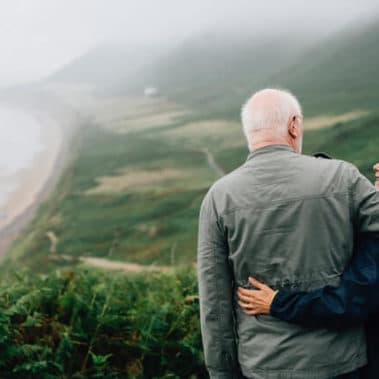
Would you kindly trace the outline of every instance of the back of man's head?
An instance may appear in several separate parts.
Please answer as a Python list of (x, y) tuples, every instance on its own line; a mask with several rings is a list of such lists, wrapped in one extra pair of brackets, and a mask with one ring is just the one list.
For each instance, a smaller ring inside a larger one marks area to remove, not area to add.
[(241, 117), (243, 126), (243, 130), (248, 142), (249, 150), (253, 150), (263, 144), (286, 143), (292, 146), (297, 152), (301, 152), (302, 138), (302, 109), (296, 97), (286, 90), (274, 89), (264, 89), (257, 92), (250, 97), (243, 106), (241, 112)]

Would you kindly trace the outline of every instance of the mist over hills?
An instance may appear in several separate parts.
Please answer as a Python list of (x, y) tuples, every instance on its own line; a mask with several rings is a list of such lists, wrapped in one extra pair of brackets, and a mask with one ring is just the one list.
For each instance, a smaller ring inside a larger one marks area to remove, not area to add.
[(377, 48), (377, 36), (379, 32), (379, 18), (358, 27), (354, 25), (335, 34), (321, 39), (314, 35), (297, 33), (290, 31), (279, 34), (263, 35), (210, 32), (194, 37), (171, 49), (147, 48), (136, 49), (123, 46), (102, 46), (79, 58), (50, 77), (48, 81), (91, 83), (96, 89), (97, 93), (103, 95), (142, 94), (145, 86), (157, 86), (160, 92), (173, 100), (191, 107), (203, 115), (215, 115), (228, 118), (235, 118), (242, 101), (255, 90), (265, 86), (276, 86), (288, 88), (296, 93), (305, 105), (306, 111), (311, 113), (344, 111), (350, 107), (363, 108), (374, 108), (378, 99), (377, 90), (379, 82), (377, 68), (379, 64), (379, 52)]
[(85, 54), (75, 59), (69, 64), (57, 71), (46, 79), (47, 82), (57, 82), (86, 84), (94, 86), (98, 91), (102, 91), (107, 88), (112, 88), (118, 86), (120, 82), (127, 82), (140, 70), (144, 67), (144, 65), (157, 57), (160, 51), (158, 47), (150, 46), (126, 46), (121, 44), (114, 43), (110, 44), (103, 44), (90, 50)]
[(379, 95), (378, 91), (379, 83), (379, 77), (378, 73), (379, 61), (378, 39), (379, 31), (379, 18), (365, 25), (354, 25), (349, 29), (344, 30), (317, 44), (305, 52), (302, 57), (297, 63), (270, 79), (273, 83), (277, 82), (286, 87), (290, 88), (301, 97), (307, 109), (314, 113), (326, 111), (332, 113), (343, 112), (353, 108), (374, 109), (378, 106)]
[(311, 37), (294, 38), (290, 33), (282, 36), (272, 35), (265, 36), (257, 35), (244, 35), (240, 36), (236, 34), (228, 35), (213, 33), (209, 33), (192, 38), (158, 60), (146, 68), (145, 75), (132, 82), (129, 89), (124, 83), (115, 88), (116, 93), (125, 93), (125, 88), (129, 91), (137, 92), (142, 86), (144, 82), (153, 83), (168, 97), (199, 111), (204, 114), (222, 113), (222, 117), (228, 117), (238, 103), (267, 77), (290, 65), (295, 57), (300, 55), (304, 48), (310, 44)]
[(177, 102), (185, 105), (207, 117), (213, 114), (232, 119), (237, 105), (266, 78), (291, 65), (295, 57), (301, 56), (302, 51), (314, 42), (316, 36), (310, 35), (295, 38), (290, 32), (283, 35), (256, 35), (245, 33), (240, 34), (213, 31), (196, 36), (170, 49), (132, 49), (126, 46), (104, 45), (90, 51), (48, 78), (47, 82), (56, 82), (88, 84), (94, 87), (97, 94), (101, 96), (118, 95), (141, 95), (146, 86), (156, 86), (160, 93)]

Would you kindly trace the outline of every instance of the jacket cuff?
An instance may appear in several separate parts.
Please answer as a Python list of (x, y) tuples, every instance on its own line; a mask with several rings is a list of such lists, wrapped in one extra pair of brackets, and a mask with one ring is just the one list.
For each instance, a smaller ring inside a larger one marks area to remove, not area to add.
[(288, 300), (288, 296), (291, 292), (284, 290), (279, 290), (274, 297), (270, 307), (270, 314), (275, 317), (278, 318), (283, 319), (283, 309), (287, 304)]

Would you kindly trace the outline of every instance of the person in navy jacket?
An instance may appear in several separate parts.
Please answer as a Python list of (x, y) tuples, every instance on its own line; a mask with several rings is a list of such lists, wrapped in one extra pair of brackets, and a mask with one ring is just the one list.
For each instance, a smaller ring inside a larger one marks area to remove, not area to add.
[[(249, 281), (257, 290), (238, 287), (239, 304), (245, 313), (252, 316), (263, 314), (268, 314), (285, 321), (309, 327), (346, 328), (358, 322), (364, 321), (366, 330), (368, 354), (368, 365), (361, 370), (360, 379), (379, 379), (379, 373), (379, 241), (379, 235), (369, 233), (357, 235), (354, 256), (342, 275), (339, 287), (327, 286), (311, 292), (284, 290), (275, 291), (266, 285), (250, 277)], [(373, 167), (377, 178), (375, 185), (379, 190), (379, 163)], [(328, 158), (327, 154), (318, 154), (319, 157)]]

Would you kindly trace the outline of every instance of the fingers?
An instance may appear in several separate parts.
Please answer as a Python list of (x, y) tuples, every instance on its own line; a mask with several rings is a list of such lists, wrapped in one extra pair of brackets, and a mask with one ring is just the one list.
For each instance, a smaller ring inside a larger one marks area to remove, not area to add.
[(253, 277), (249, 277), (249, 279), (248, 279), (251, 284), (255, 287), (259, 289), (265, 289), (267, 286), (264, 284), (260, 282), (254, 278)]
[(238, 301), (238, 303), (241, 307), (244, 313), (248, 315), (255, 315), (259, 313), (259, 309), (254, 308), (252, 305), (253, 304), (244, 303), (240, 301)]
[(242, 287), (238, 287), (238, 292), (246, 296), (249, 296), (249, 298), (254, 290), (251, 289), (247, 289)]
[(238, 295), (239, 299), (243, 301), (249, 303), (247, 302), (251, 302), (253, 298), (252, 296), (248, 296), (243, 294), (238, 293)]
[(249, 290), (249, 294), (247, 295), (244, 294), (239, 291), (238, 292), (238, 297), (239, 299), (238, 304), (242, 307), (244, 311), (247, 311), (254, 310), (255, 314), (258, 314), (263, 313), (266, 308), (267, 300), (267, 295), (264, 294), (263, 291), (259, 290)]
[[(268, 298), (269, 298), (272, 291), (269, 287), (253, 279), (254, 283), (259, 285), (262, 288), (258, 289), (247, 289), (242, 287), (238, 287), (237, 293), (240, 300), (244, 301), (245, 302), (253, 303), (253, 304), (263, 300), (264, 301)], [(257, 287), (257, 285), (254, 286)]]
[(238, 303), (241, 307), (242, 308), (245, 310), (250, 310), (252, 309), (252, 305), (249, 303), (245, 303), (241, 301), (238, 301)]
[(255, 289), (249, 289), (241, 287), (238, 287), (238, 292), (237, 290), (239, 300), (238, 303), (242, 309), (244, 313), (251, 316), (261, 314), (270, 314), (270, 307), (272, 302), (274, 291), (268, 286), (260, 282), (253, 277), (249, 277), (249, 283), (253, 285)]

